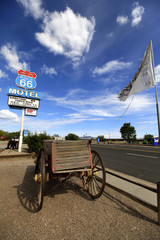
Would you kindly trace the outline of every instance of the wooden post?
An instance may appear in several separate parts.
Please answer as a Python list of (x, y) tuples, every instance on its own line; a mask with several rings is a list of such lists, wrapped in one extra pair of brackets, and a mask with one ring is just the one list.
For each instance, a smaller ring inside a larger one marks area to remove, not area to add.
[(160, 225), (160, 182), (158, 182), (157, 185), (157, 205), (158, 219), (158, 225)]

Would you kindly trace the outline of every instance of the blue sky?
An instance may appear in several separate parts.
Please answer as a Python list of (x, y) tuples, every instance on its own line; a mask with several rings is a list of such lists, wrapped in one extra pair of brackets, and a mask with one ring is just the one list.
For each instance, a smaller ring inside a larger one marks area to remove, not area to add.
[(131, 80), (138, 69), (148, 44), (152, 39), (154, 56), (155, 70), (159, 99), (160, 91), (159, 85), (160, 79), (160, 0), (145, 0), (139, 1), (119, 0), (70, 0), (66, 1), (62, 0), (33, 0), (0, 0), (0, 129), (7, 131), (20, 131), (21, 111), (8, 108), (6, 90), (8, 86), (16, 86), (15, 80), (20, 69), (35, 72), (37, 76), (37, 91), (42, 93), (42, 100), (36, 117), (25, 117), (24, 128), (34, 132), (42, 132), (46, 130), (50, 135), (58, 134), (63, 137), (70, 133), (74, 133), (80, 136), (86, 135), (95, 137), (99, 135), (103, 135), (108, 138), (115, 138), (120, 137), (119, 128), (126, 122), (130, 122), (135, 127), (138, 137), (143, 137), (146, 133), (158, 136), (154, 87), (135, 95), (134, 99), (125, 115), (119, 119), (131, 102), (132, 96), (124, 102), (119, 101), (117, 95)]

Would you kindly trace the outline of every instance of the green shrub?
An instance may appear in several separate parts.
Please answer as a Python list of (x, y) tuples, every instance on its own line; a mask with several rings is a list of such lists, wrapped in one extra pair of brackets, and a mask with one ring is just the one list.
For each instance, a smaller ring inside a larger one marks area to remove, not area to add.
[(152, 141), (153, 137), (154, 136), (150, 134), (146, 134), (145, 136), (144, 134), (144, 140), (148, 140), (146, 141), (150, 144), (154, 143)]
[(145, 140), (144, 139), (143, 144), (147, 144), (146, 145), (149, 143), (147, 142), (149, 141)]
[(75, 135), (77, 134), (69, 133), (66, 137), (65, 135), (65, 140), (79, 140), (80, 139), (79, 136)]
[(36, 134), (32, 136), (29, 136), (27, 140), (28, 144), (29, 151), (31, 152), (35, 152), (37, 155), (39, 152), (43, 147), (43, 140), (47, 139), (51, 139), (51, 137), (45, 133), (42, 134), (38, 135)]

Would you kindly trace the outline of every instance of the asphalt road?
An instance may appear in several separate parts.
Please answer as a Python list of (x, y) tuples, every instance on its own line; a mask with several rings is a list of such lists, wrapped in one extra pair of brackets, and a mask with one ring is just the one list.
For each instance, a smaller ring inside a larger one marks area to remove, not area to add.
[(103, 159), (106, 167), (114, 170), (119, 171), (138, 178), (154, 183), (156, 183), (160, 181), (160, 148), (158, 147), (145, 147), (129, 145), (125, 146), (119, 145), (105, 145), (100, 144), (94, 145), (93, 143), (92, 148), (92, 149), (96, 150), (101, 156)]

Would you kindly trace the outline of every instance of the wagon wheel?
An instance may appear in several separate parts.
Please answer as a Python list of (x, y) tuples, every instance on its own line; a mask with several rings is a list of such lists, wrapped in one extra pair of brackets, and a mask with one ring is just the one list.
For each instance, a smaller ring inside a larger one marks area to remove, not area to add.
[(88, 179), (88, 191), (90, 196), (94, 199), (99, 198), (102, 194), (104, 190), (106, 179), (106, 175), (104, 163), (100, 156), (96, 151), (92, 150), (92, 162), (93, 166), (92, 170), (89, 174)]
[(42, 208), (44, 195), (45, 183), (45, 162), (44, 153), (42, 150), (41, 155), (41, 156), (39, 160), (39, 168), (40, 172), (39, 172), (37, 181), (38, 185), (38, 200), (39, 210), (43, 209)]

